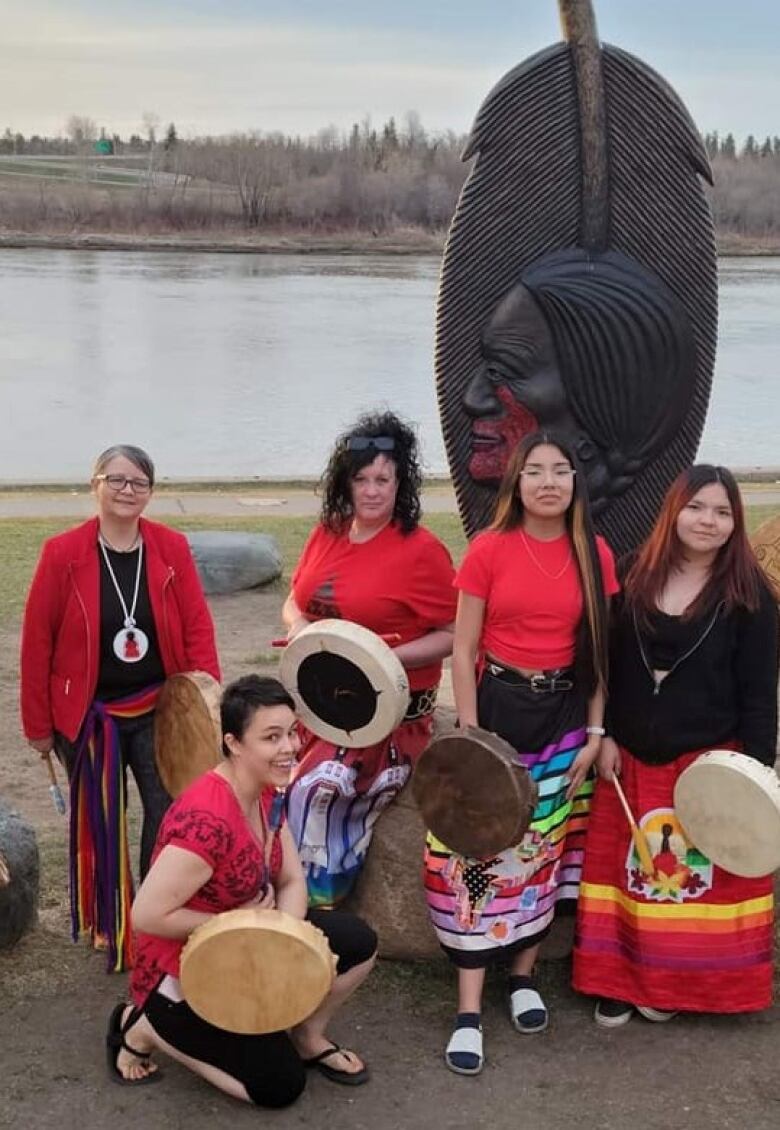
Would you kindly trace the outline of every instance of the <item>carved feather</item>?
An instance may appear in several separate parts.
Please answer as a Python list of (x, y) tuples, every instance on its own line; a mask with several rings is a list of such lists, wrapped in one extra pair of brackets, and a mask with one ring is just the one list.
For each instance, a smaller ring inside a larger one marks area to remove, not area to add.
[(604, 206), (594, 222), (592, 203), (599, 190), (599, 171), (582, 158), (583, 148), (593, 143), (594, 116), (583, 118), (582, 72), (576, 54), (580, 44), (561, 43), (538, 53), (510, 71), (491, 91), (478, 113), (463, 158), (475, 160), (461, 195), (445, 249), (437, 309), (436, 378), (444, 438), (462, 519), (469, 535), (486, 524), (491, 514), (495, 487), (474, 482), (469, 473), (472, 420), (462, 405), (466, 389), (481, 363), (480, 337), (496, 306), (530, 265), (558, 249), (601, 246), (632, 258), (659, 278), (683, 306), (695, 341), (688, 411), (666, 450), (644, 465), (629, 487), (609, 501), (596, 523), (617, 551), (627, 550), (645, 535), (669, 482), (694, 457), (705, 419), (714, 362), (717, 327), (716, 256), (711, 218), (702, 180), (711, 180), (706, 153), (687, 110), (667, 83), (643, 62), (618, 48), (603, 44), (598, 50), (603, 80), (602, 149), (607, 158)]

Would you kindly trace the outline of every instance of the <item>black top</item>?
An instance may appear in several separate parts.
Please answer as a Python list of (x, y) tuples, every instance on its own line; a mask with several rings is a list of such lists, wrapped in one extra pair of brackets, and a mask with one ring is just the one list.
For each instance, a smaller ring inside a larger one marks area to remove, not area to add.
[[(771, 766), (775, 763), (777, 737), (778, 611), (773, 595), (762, 585), (760, 607), (754, 614), (741, 609), (727, 614), (722, 604), (703, 617), (687, 620), (657, 612), (650, 617), (649, 629), (641, 629), (626, 608), (621, 594), (613, 600), (610, 645), (610, 672), (607, 717), (608, 733), (646, 764), (665, 764), (685, 752), (720, 746), (731, 739), (740, 742), (744, 752)], [(669, 671), (660, 682), (653, 677), (653, 668)]]
[[(123, 662), (114, 652), (115, 635), (124, 627), (124, 613), (100, 548), (98, 548), (101, 574), (100, 609), (100, 653), (98, 683), (95, 698), (105, 702), (126, 696), (165, 679), (165, 672), (160, 655), (157, 635), (150, 603), (145, 558), (142, 567), (138, 599), (134, 616), (138, 628), (149, 638), (149, 649), (143, 658), (135, 662)], [(132, 605), (140, 548), (128, 553), (114, 551), (105, 547), (128, 611)]]

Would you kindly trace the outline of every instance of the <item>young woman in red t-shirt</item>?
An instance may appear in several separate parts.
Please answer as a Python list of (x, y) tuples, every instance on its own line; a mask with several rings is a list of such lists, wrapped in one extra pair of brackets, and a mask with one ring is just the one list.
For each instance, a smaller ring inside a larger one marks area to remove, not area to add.
[(368, 1070), (354, 1053), (340, 1048), (325, 1033), (334, 1012), (370, 973), (376, 949), (375, 933), (353, 914), (311, 911), (307, 917), (325, 934), (338, 962), (333, 990), (312, 1016), (290, 1031), (248, 1036), (224, 1031), (200, 1018), (183, 999), (179, 978), (180, 954), (191, 932), (221, 912), (245, 907), (276, 908), (301, 919), (307, 916), (306, 885), (290, 833), (283, 820), (282, 791), (288, 783), (299, 742), (291, 697), (277, 680), (249, 674), (225, 689), (221, 705), (224, 759), (217, 768), (202, 776), (178, 797), (163, 819), (150, 870), (133, 904), (133, 925), (137, 932), (137, 954), (130, 985), (132, 1005), (118, 1005), (112, 1013), (107, 1036), (108, 1073), (114, 1082), (137, 1085), (157, 1081), (161, 1076), (149, 1057), (156, 1049), (176, 1059), (227, 1094), (260, 1106), (281, 1107), (295, 1100), (304, 1088), (307, 1065), (333, 1081), (355, 1086), (368, 1080)]
[(510, 958), (509, 1006), (512, 1023), (520, 1033), (538, 1033), (548, 1026), (548, 1012), (531, 979), (540, 942), (550, 928), (558, 904), (577, 895), (591, 783), (585, 779), (599, 752), (603, 723), (606, 664), (606, 597), (617, 589), (612, 553), (592, 531), (585, 486), (569, 447), (543, 432), (523, 439), (511, 457), (499, 489), (494, 523), (471, 543), (455, 581), (459, 596), (453, 656), (453, 685), (460, 726), (477, 724), (502, 736), (517, 750), (518, 759), (537, 783), (539, 798), (531, 825), (522, 842), (489, 859), (465, 858), (430, 836), (426, 853), (426, 890), (432, 921), (445, 952), (458, 969), (458, 1017), (445, 1054), (447, 1065), (458, 1073), (477, 1074), (484, 1064), (480, 1017), (485, 968), (497, 958)]
[(331, 617), (354, 621), (378, 634), (398, 637), (394, 652), (408, 672), (412, 700), (403, 721), (385, 740), (368, 748), (346, 750), (306, 732), (296, 778), (289, 792), (288, 816), (306, 874), (311, 906), (335, 906), (348, 894), (362, 868), (375, 821), (408, 780), (414, 763), (429, 742), (443, 658), (451, 653), (456, 600), (452, 584), (454, 572), (447, 548), (419, 523), (421, 478), (415, 433), (391, 413), (364, 416), (337, 441), (323, 479), (322, 520), (310, 536), (294, 572), (283, 615), (290, 640), (309, 622)]

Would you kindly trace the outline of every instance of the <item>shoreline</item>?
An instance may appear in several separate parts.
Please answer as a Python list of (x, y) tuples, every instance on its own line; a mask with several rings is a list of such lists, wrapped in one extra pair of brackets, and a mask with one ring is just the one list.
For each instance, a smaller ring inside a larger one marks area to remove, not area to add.
[[(385, 255), (442, 255), (446, 241), (446, 233), (403, 228), (380, 236), (367, 232), (345, 231), (316, 235), (299, 231), (249, 234), (244, 232), (207, 236), (173, 233), (162, 234), (81, 232), (67, 233), (0, 231), (0, 250), (69, 250), (131, 252), (192, 252), (216, 254), (262, 254), (295, 255), (321, 254), (342, 255), (378, 254)], [(726, 233), (717, 240), (717, 258), (748, 257), (780, 257), (780, 238), (744, 237)]]
[[(279, 478), (264, 476), (255, 478), (237, 477), (216, 477), (210, 478), (168, 477), (158, 479), (155, 484), (154, 495), (177, 493), (233, 494), (237, 492), (252, 491), (258, 493), (316, 493), (320, 477)], [(89, 483), (83, 479), (47, 480), (36, 482), (0, 479), (0, 497), (28, 495), (90, 494)], [(773, 487), (780, 484), (780, 467), (729, 467), (738, 482), (757, 487)], [(430, 474), (423, 477), (423, 490), (435, 493), (454, 493), (454, 488), (449, 474)]]

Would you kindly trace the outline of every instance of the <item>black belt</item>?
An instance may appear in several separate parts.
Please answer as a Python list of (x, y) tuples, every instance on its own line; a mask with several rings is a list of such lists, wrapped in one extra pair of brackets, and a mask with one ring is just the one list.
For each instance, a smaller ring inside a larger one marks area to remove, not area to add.
[(434, 710), (437, 702), (438, 686), (430, 687), (411, 692), (409, 705), (404, 717), (404, 721), (412, 721), (431, 714)]
[(525, 675), (519, 670), (512, 668), (488, 658), (485, 664), (485, 670), (493, 677), (511, 686), (524, 687), (535, 693), (549, 693), (572, 690), (574, 686), (574, 671), (572, 667), (546, 670), (529, 676)]

